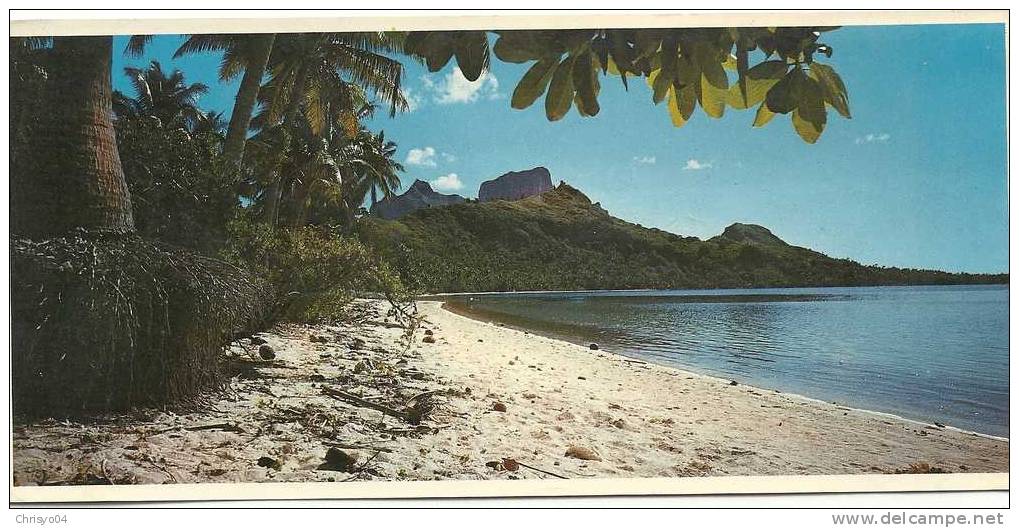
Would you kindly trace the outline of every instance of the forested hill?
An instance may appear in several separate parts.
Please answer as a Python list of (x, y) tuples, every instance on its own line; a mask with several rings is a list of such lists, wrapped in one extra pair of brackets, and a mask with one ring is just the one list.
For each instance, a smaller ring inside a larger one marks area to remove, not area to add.
[(808, 249), (789, 245), (762, 226), (734, 223), (721, 234), (707, 241), (647, 228), (615, 218), (575, 188), (563, 184), (551, 191), (519, 201), (474, 202), (418, 210), (396, 221), (369, 218), (359, 227), (362, 239), (384, 252), (399, 269), (408, 284), (429, 292), (668, 288), (706, 288), (1008, 283), (1008, 275), (978, 275), (860, 265), (850, 260), (833, 258)]

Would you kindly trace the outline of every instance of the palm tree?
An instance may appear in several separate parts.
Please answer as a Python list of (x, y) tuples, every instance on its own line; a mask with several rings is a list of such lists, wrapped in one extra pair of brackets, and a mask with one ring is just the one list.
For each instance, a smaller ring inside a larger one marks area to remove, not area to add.
[[(390, 116), (408, 107), (401, 90), (403, 67), (401, 63), (381, 53), (401, 51), (403, 39), (399, 34), (362, 32), (282, 35), (277, 37), (269, 63), (270, 79), (260, 92), (259, 98), (263, 103), (263, 112), (254, 119), (258, 127), (282, 127), (281, 153), (288, 149), (292, 131), (302, 118), (314, 134), (323, 134), (327, 128), (337, 123), (351, 136), (357, 133), (359, 122), (357, 113), (364, 105), (366, 92), (372, 93), (389, 106)], [(277, 225), (279, 205), (285, 184), (278, 169), (271, 174), (264, 219), (271, 226)]]
[[(208, 87), (201, 83), (186, 84), (183, 73), (178, 69), (173, 70), (169, 75), (164, 71), (158, 61), (153, 60), (146, 69), (125, 66), (124, 72), (131, 82), (136, 94), (135, 98), (126, 98), (135, 109), (138, 115), (157, 117), (166, 128), (175, 127), (189, 129), (194, 125), (202, 111), (198, 108), (198, 98), (208, 92)], [(123, 97), (118, 95), (118, 100)]]
[(372, 208), (379, 202), (377, 194), (380, 189), (385, 197), (391, 197), (395, 191), (399, 189), (401, 185), (398, 173), (405, 170), (403, 165), (394, 160), (397, 150), (396, 143), (385, 139), (384, 130), (375, 135), (366, 131), (368, 136), (365, 140), (369, 147), (365, 150), (366, 158), (366, 179), (370, 188)]
[(76, 230), (123, 235), (135, 231), (130, 197), (121, 165), (112, 120), (112, 91), (111, 84), (112, 36), (99, 37), (55, 37), (51, 53), (52, 63), (43, 97), (48, 111), (39, 115), (39, 121), (30, 139), (31, 170), (13, 175), (11, 208), (12, 232), (35, 237), (60, 236)]
[(223, 117), (223, 112), (216, 112), (211, 110), (209, 111), (201, 112), (197, 115), (194, 123), (191, 128), (191, 132), (196, 134), (209, 133), (222, 137), (228, 126), (227, 122)]
[(258, 98), (259, 92), (276, 36), (272, 34), (210, 34), (206, 35), (193, 35), (175, 52), (175, 58), (188, 54), (215, 51), (224, 52), (218, 75), (221, 81), (230, 81), (243, 71), (243, 75), (234, 103), (223, 149), (223, 156), (226, 166), (235, 176), (239, 170), (243, 159), (245, 146), (251, 121)]

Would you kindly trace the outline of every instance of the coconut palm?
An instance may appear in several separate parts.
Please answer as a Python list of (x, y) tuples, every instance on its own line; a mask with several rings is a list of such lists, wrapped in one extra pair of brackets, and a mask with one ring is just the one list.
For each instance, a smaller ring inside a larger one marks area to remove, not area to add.
[(12, 231), (31, 236), (60, 236), (79, 229), (94, 233), (126, 234), (135, 231), (130, 198), (119, 157), (112, 119), (112, 93), (111, 84), (112, 36), (100, 37), (58, 37), (53, 39), (49, 75), (43, 95), (48, 111), (42, 113), (29, 141), (31, 171), (12, 175), (12, 192)]
[(219, 71), (220, 81), (230, 81), (243, 72), (228, 126), (223, 151), (223, 157), (227, 167), (236, 174), (240, 167), (243, 159), (246, 140), (261, 86), (275, 38), (275, 34), (209, 34), (205, 35), (193, 35), (175, 52), (175, 58), (189, 54), (218, 51), (223, 53)]
[[(399, 53), (402, 48), (402, 35), (382, 32), (362, 32), (358, 33), (330, 33), (281, 35), (277, 37), (269, 63), (270, 79), (260, 92), (259, 97), (263, 104), (263, 112), (255, 119), (260, 127), (282, 127), (281, 151), (286, 151), (292, 134), (287, 132), (303, 120), (314, 134), (323, 134), (327, 127), (337, 124), (351, 137), (357, 133), (359, 122), (357, 113), (365, 103), (365, 93), (370, 93), (389, 106), (390, 116), (408, 107), (401, 89), (403, 65), (383, 53)], [(279, 204), (285, 183), (278, 169), (271, 175), (265, 219), (270, 226), (277, 224)]]
[(191, 128), (191, 132), (197, 134), (208, 133), (215, 134), (222, 137), (227, 130), (228, 124), (223, 116), (223, 112), (216, 112), (211, 110), (209, 111), (201, 112), (197, 115), (194, 123)]
[(371, 204), (374, 208), (378, 201), (378, 191), (382, 192), (385, 197), (390, 197), (401, 185), (398, 173), (405, 171), (404, 166), (394, 159), (397, 151), (397, 146), (395, 142), (386, 140), (384, 131), (380, 131), (377, 135), (369, 133), (365, 140), (369, 147), (365, 150), (366, 158), (366, 178), (370, 188)]
[(131, 82), (136, 94), (134, 98), (117, 94), (117, 110), (126, 111), (128, 115), (149, 116), (158, 118), (165, 128), (171, 127), (191, 129), (197, 121), (202, 112), (198, 106), (198, 98), (208, 92), (208, 87), (201, 83), (186, 84), (182, 71), (176, 69), (168, 74), (163, 69), (158, 61), (152, 61), (147, 68), (125, 67), (124, 72)]

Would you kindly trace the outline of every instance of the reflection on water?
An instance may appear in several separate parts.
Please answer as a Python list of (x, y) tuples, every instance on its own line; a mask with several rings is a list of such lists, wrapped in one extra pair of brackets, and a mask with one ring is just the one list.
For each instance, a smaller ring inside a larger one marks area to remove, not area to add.
[(452, 305), (475, 315), (581, 343), (597, 342), (609, 351), (734, 379), (748, 383), (927, 421), (937, 421), (999, 436), (1008, 435), (1008, 286), (932, 286), (922, 287), (824, 288), (795, 289), (494, 294), (445, 297)]

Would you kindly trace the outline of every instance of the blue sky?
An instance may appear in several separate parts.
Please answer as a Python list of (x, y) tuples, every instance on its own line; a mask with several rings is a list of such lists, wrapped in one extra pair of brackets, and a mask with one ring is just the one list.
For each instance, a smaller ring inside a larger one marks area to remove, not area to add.
[[(575, 109), (562, 120), (551, 124), (545, 118), (541, 101), (523, 111), (510, 108), (509, 95), (527, 67), (495, 61), (489, 76), (468, 84), (451, 65), (434, 74), (407, 60), (406, 86), (414, 109), (391, 119), (384, 114), (370, 123), (399, 144), (406, 188), (415, 178), (430, 181), (437, 190), (475, 197), (480, 183), (508, 171), (547, 166), (555, 182), (566, 180), (621, 219), (707, 239), (734, 222), (762, 224), (788, 242), (869, 264), (978, 272), (1007, 272), (1008, 250), (1004, 29), (1003, 25), (847, 26), (821, 37), (835, 52), (830, 61), (848, 85), (853, 120), (843, 119), (830, 110), (828, 126), (818, 143), (808, 146), (795, 134), (787, 117), (779, 116), (763, 129), (752, 129), (753, 112), (728, 109), (724, 118), (715, 121), (699, 111), (685, 127), (673, 128), (665, 108), (654, 106), (646, 85), (632, 81), (627, 93), (615, 76), (602, 78), (601, 113), (593, 118), (580, 118)], [(237, 85), (217, 82), (218, 56), (208, 54), (172, 61), (180, 37), (158, 37), (141, 60), (114, 55), (114, 87), (132, 93), (121, 67), (155, 59), (184, 71), (189, 82), (204, 82), (213, 89), (200, 102), (206, 108), (230, 112)], [(126, 39), (116, 39), (118, 51)]]

